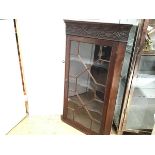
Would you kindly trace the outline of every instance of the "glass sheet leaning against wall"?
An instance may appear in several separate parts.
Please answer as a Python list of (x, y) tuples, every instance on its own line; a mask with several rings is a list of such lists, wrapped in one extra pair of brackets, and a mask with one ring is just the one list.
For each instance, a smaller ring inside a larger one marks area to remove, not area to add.
[(113, 122), (116, 128), (120, 127), (119, 126), (119, 122), (121, 114), (121, 109), (123, 102), (123, 97), (125, 92), (125, 88), (127, 81), (127, 76), (129, 68), (129, 66), (133, 50), (133, 46), (136, 33), (137, 27), (135, 26), (133, 26), (130, 31), (127, 45), (126, 49), (125, 56), (123, 63), (121, 75), (120, 79), (118, 92), (116, 102), (115, 110), (114, 115)]
[(155, 104), (155, 20), (153, 19), (148, 21), (150, 22), (149, 23), (147, 29), (147, 33), (145, 37), (145, 41), (143, 50), (140, 53), (139, 58), (137, 61), (137, 69), (133, 79), (133, 82), (129, 99), (130, 105), (127, 112), (127, 116), (125, 130), (139, 130), (144, 132), (145, 133), (149, 133), (152, 131), (154, 124)]
[[(118, 130), (118, 126), (119, 128), (119, 133), (128, 134), (150, 134), (152, 130), (154, 125), (155, 104), (155, 95), (154, 91), (155, 87), (155, 41), (155, 20), (153, 19), (146, 19), (148, 20), (144, 20), (144, 24), (142, 30), (142, 35), (140, 38), (140, 46), (137, 56), (135, 60), (136, 63), (133, 72), (134, 72), (128, 96), (125, 101), (119, 102), (118, 101), (115, 111), (114, 123)], [(122, 104), (121, 107), (125, 104), (126, 105), (122, 114), (122, 110), (119, 111), (121, 111), (119, 117), (117, 114), (119, 109), (118, 103)], [(118, 96), (123, 93), (118, 92)], [(120, 90), (124, 90), (122, 89), (120, 88)]]

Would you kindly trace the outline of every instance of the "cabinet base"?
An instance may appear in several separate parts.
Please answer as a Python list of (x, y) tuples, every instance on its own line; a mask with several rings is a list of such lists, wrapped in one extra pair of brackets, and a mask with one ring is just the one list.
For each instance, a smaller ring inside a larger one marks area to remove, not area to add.
[(62, 114), (61, 116), (61, 120), (69, 125), (82, 132), (87, 135), (101, 135), (97, 133), (90, 130), (86, 128), (80, 124), (76, 122), (72, 122), (74, 121), (67, 119), (69, 118), (64, 118)]

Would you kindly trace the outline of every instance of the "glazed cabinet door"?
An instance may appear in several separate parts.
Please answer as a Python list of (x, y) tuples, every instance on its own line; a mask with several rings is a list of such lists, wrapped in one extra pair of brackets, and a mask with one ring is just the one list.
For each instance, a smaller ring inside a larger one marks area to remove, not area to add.
[(112, 84), (112, 79), (114, 70), (114, 66), (116, 55), (116, 51), (118, 42), (88, 38), (79, 37), (71, 36), (67, 36), (66, 55), (65, 87), (64, 106), (64, 113), (63, 118), (76, 127), (80, 128), (83, 131), (90, 134), (102, 134), (101, 131), (103, 129), (106, 117), (106, 109), (108, 105), (109, 101), (109, 97)]

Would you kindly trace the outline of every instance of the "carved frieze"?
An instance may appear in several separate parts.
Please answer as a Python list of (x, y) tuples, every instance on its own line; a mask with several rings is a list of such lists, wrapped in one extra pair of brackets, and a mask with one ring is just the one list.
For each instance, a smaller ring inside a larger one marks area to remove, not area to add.
[(116, 41), (127, 42), (128, 40), (129, 33), (132, 26), (133, 25), (119, 24), (112, 24), (102, 23), (84, 22), (74, 21), (65, 20), (66, 26), (66, 34), (69, 35), (73, 35), (77, 36), (88, 37), (100, 39), (103, 39)]

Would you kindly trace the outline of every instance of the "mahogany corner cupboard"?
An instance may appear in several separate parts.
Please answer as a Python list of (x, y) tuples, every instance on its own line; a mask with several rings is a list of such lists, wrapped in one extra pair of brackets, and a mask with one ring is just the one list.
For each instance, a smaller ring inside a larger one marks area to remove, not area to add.
[(69, 20), (65, 20), (66, 28), (66, 48), (65, 71), (64, 100), (64, 105), (62, 119), (63, 121), (81, 131), (87, 134), (110, 134), (113, 118), (113, 116), (118, 88), (121, 73), (122, 63), (124, 58), (125, 52), (130, 30), (133, 25), (123, 24), (101, 23), (93, 22), (75, 21)]

